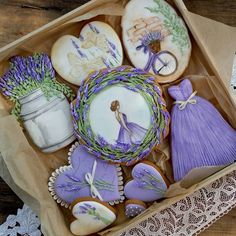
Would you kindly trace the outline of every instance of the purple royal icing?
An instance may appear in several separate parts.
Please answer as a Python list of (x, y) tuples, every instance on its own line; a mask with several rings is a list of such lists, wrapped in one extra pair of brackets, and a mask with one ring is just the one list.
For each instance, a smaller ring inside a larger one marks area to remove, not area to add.
[(142, 213), (146, 208), (144, 206), (137, 204), (131, 203), (133, 204), (127, 204), (125, 208), (125, 215), (130, 218), (133, 217), (134, 217)]
[[(184, 109), (180, 110), (180, 104), (176, 104), (172, 109), (171, 136), (172, 162), (175, 181), (179, 181), (190, 171), (195, 168), (205, 166), (215, 166), (228, 165), (236, 161), (236, 132), (224, 119), (216, 108), (208, 101), (201, 97), (195, 95), (191, 98), (197, 103), (192, 104), (188, 102)], [(193, 89), (190, 80), (185, 79), (177, 86), (171, 86), (168, 90), (169, 94), (177, 101), (187, 101), (193, 93)]]
[(159, 172), (155, 168), (150, 165), (143, 163), (139, 163), (133, 168), (132, 172), (133, 180), (128, 182), (125, 186), (124, 191), (125, 196), (129, 199), (135, 199), (140, 200), (145, 202), (149, 202), (157, 200), (163, 198), (165, 193), (167, 189), (167, 186), (164, 180)]
[(94, 179), (94, 184), (104, 201), (109, 202), (114, 201), (120, 199), (120, 195), (118, 187), (118, 179), (116, 166), (104, 162), (96, 158), (91, 154), (87, 152), (83, 146), (78, 146), (71, 155), (71, 169), (66, 170), (57, 177), (54, 183), (54, 189), (57, 196), (67, 203), (72, 203), (76, 199), (80, 197), (84, 197), (91, 196), (90, 186), (85, 178), (86, 173), (92, 173), (94, 163), (95, 159), (97, 163)]

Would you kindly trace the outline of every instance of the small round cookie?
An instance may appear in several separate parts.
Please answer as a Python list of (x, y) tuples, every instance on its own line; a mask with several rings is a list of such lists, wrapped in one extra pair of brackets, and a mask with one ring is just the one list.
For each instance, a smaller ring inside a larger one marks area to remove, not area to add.
[(70, 35), (65, 35), (59, 38), (54, 44), (51, 51), (51, 55), (52, 63), (55, 69), (60, 76), (64, 79), (71, 83), (76, 85), (80, 85), (83, 80), (93, 71), (105, 68), (109, 68), (119, 66), (122, 64), (123, 58), (123, 52), (120, 40), (118, 36), (114, 30), (111, 26), (103, 22), (98, 21), (94, 21), (85, 25), (82, 29), (78, 38), (74, 36)]
[(147, 161), (143, 161), (135, 165), (132, 171), (132, 174), (133, 180), (127, 182), (124, 188), (124, 192), (125, 196), (129, 199), (136, 199), (145, 202), (150, 202), (158, 200), (164, 197), (169, 185), (169, 182), (158, 167), (151, 162)]
[(145, 210), (146, 210), (147, 207), (145, 203), (139, 200), (134, 199), (130, 199), (125, 202), (125, 215), (130, 218), (131, 218), (135, 217), (140, 214)]
[(116, 212), (114, 208), (113, 208), (109, 205), (97, 199), (94, 199), (89, 197), (85, 197), (83, 198), (79, 198), (74, 201), (71, 206), (72, 214), (74, 218), (71, 223), (70, 225), (70, 229), (73, 234), (82, 236), (83, 235), (89, 235), (98, 232), (113, 223), (116, 219)]
[(135, 67), (143, 69), (156, 75), (159, 83), (165, 83), (174, 81), (182, 75), (188, 64), (191, 52), (191, 44), (187, 29), (182, 19), (178, 16), (173, 8), (164, 0), (131, 0), (126, 6), (124, 14), (122, 18), (123, 42), (129, 58)]

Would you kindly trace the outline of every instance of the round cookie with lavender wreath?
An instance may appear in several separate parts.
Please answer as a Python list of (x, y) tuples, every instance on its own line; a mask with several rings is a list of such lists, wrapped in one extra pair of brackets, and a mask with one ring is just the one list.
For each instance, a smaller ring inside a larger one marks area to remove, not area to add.
[(114, 30), (111, 26), (103, 22), (98, 21), (94, 21), (85, 25), (82, 29), (78, 38), (72, 35), (65, 35), (59, 38), (54, 44), (51, 51), (51, 57), (53, 65), (58, 74), (64, 79), (71, 83), (76, 85), (80, 85), (83, 80), (93, 71), (105, 68), (109, 68), (119, 66), (122, 64), (123, 58), (123, 52), (120, 40), (118, 36)]
[(99, 158), (110, 162), (131, 165), (147, 156), (155, 146), (159, 144), (168, 133), (169, 121), (169, 114), (159, 86), (155, 82), (155, 78), (142, 70), (126, 66), (122, 66), (112, 69), (108, 69), (95, 72), (82, 84), (78, 92), (77, 98), (72, 105), (72, 112), (75, 135), (84, 143), (88, 150)]
[(97, 158), (93, 155), (87, 152), (85, 147), (76, 143), (71, 148), (69, 154), (69, 161), (70, 165), (61, 167), (53, 172), (49, 180), (49, 190), (54, 199), (63, 206), (68, 207), (75, 199), (83, 197), (90, 197), (99, 199), (102, 201), (107, 202), (111, 205), (118, 204), (124, 200), (123, 191), (123, 179), (120, 165), (112, 165), (104, 162)]
[(190, 58), (191, 50), (191, 44), (187, 29), (182, 19), (177, 14), (173, 8), (164, 0), (131, 0), (126, 6), (124, 14), (122, 18), (123, 40), (127, 53), (133, 65), (138, 68), (141, 68), (156, 75), (159, 83), (165, 83), (173, 81), (179, 78), (187, 67)]

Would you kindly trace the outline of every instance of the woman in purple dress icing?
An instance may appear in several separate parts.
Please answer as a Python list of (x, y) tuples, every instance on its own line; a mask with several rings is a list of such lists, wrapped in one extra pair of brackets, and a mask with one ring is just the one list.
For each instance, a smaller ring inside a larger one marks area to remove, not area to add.
[(117, 141), (116, 141), (118, 145), (121, 144), (125, 144), (130, 146), (133, 144), (140, 144), (145, 136), (147, 130), (144, 128), (133, 122), (128, 122), (127, 120), (127, 116), (119, 111), (120, 107), (119, 101), (117, 100), (116, 100), (112, 102), (111, 105), (110, 109), (115, 113), (116, 118), (120, 125), (120, 128), (118, 137)]

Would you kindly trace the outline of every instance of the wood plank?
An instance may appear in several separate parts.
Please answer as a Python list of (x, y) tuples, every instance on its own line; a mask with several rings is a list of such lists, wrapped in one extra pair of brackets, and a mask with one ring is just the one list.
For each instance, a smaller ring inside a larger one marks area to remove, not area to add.
[(22, 201), (21, 201), (1, 178), (0, 179), (0, 224), (2, 224), (6, 219), (9, 214), (16, 214), (18, 208), (21, 208), (23, 205)]
[(210, 227), (200, 234), (202, 236), (235, 236), (236, 234), (236, 226), (235, 222), (236, 216), (236, 208), (235, 208), (232, 210), (227, 214), (210, 226)]
[(215, 1), (209, 0), (184, 0), (185, 3), (187, 8), (192, 12), (212, 19), (227, 24), (231, 26), (236, 26), (236, 1), (234, 0), (213, 0)]
[(50, 0), (51, 1), (38, 0), (40, 1), (32, 0), (14, 0), (12, 1), (4, 0), (0, 2), (0, 47), (1, 47), (7, 44), (36, 29), (45, 24), (78, 7), (83, 4), (89, 1), (83, 0), (56, 1)]

